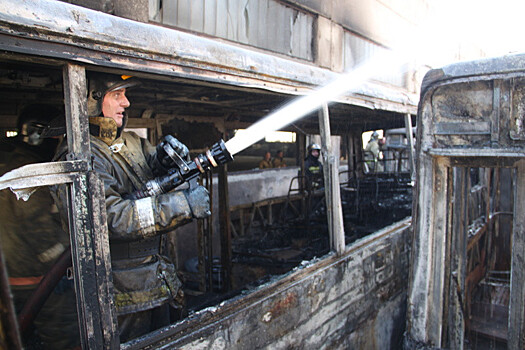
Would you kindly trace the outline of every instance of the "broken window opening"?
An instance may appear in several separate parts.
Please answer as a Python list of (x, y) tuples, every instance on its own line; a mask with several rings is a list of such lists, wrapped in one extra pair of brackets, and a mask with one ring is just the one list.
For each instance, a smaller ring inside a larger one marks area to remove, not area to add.
[(458, 322), (464, 321), (464, 346), (476, 349), (488, 348), (497, 349), (506, 349), (509, 313), (511, 264), (510, 265), (513, 210), (513, 189), (515, 185), (515, 169), (501, 168), (485, 168), (453, 167), (448, 169), (450, 189), (450, 204), (448, 226), (451, 232), (448, 236), (450, 240), (449, 246), (450, 268), (448, 272), (448, 290), (445, 294), (446, 302), (449, 306), (444, 311), (444, 318), (447, 322), (443, 332), (444, 344), (454, 343), (454, 332), (463, 328)]
[[(188, 312), (196, 312), (208, 306), (217, 306), (220, 302), (238, 295), (249, 293), (268, 281), (274, 281), (316, 259), (321, 259), (330, 252), (324, 193), (321, 189), (305, 193), (297, 184), (299, 179), (297, 169), (281, 170), (295, 172), (285, 184), (287, 191), (283, 196), (267, 196), (260, 199), (231, 206), (232, 248), (232, 281), (227, 281), (224, 275), (224, 265), (220, 259), (221, 245), (218, 238), (219, 224), (216, 220), (198, 222), (185, 228), (193, 232), (190, 237), (182, 228), (168, 238), (170, 252), (185, 280), (185, 290), (188, 297)], [(227, 120), (232, 115), (216, 105), (229, 106), (231, 100), (245, 100), (254, 105), (249, 107), (238, 107), (244, 112), (259, 109), (261, 103), (268, 110), (282, 103), (283, 96), (264, 93), (263, 98), (252, 90), (232, 92), (222, 86), (207, 86), (203, 88), (195, 81), (173, 82), (144, 75), (141, 87), (129, 90), (129, 126), (133, 129), (148, 130), (142, 134), (154, 143), (167, 132), (176, 132), (178, 137), (189, 145), (191, 154), (198, 153), (233, 129)], [(410, 214), (395, 215), (379, 224), (373, 219), (383, 215), (391, 204), (389, 200), (401, 191), (410, 190), (398, 175), (384, 178), (373, 176), (366, 180), (345, 184), (344, 189), (349, 195), (344, 204), (344, 213), (350, 213), (345, 221), (348, 243), (375, 231)], [(6, 91), (12, 89), (9, 96), (18, 98), (6, 101), (6, 108), (16, 109), (22, 102), (21, 97), (31, 91), (35, 97), (35, 101), (47, 101), (63, 109), (62, 72), (59, 68), (29, 64), (12, 63), (4, 72), (9, 76), (16, 76), (6, 71), (14, 71), (47, 79), (54, 82), (36, 90), (32, 87), (6, 80), (2, 88)], [(74, 185), (78, 195), (70, 195), (70, 203), (77, 200), (78, 211), (89, 215), (76, 222), (70, 213), (71, 226), (79, 229), (80, 223), (88, 222), (96, 216), (101, 220), (102, 216), (92, 212), (97, 206), (81, 204), (88, 199), (91, 192), (86, 191), (86, 184), (96, 184), (96, 175), (82, 168), (69, 186), (71, 192)], [(217, 174), (210, 174), (201, 181), (209, 188), (216, 204), (219, 191)], [(99, 290), (88, 296), (91, 303), (97, 303), (101, 297), (109, 302), (108, 296)], [(97, 271), (97, 276), (90, 276), (99, 281), (98, 273), (109, 274), (110, 270), (108, 265)], [(244, 123), (252, 122), (261, 117), (259, 112), (254, 112)], [(109, 322), (103, 319), (106, 315), (93, 311), (98, 322)], [(8, 116), (2, 116), (3, 126), (12, 123)], [(87, 228), (77, 234), (82, 237), (90, 237)], [(284, 181), (282, 177), (274, 174), (267, 179)], [(231, 173), (230, 179), (240, 178), (246, 175)], [(80, 268), (86, 268), (88, 263), (88, 258), (80, 264)], [(191, 250), (191, 254), (181, 254), (182, 249)], [(97, 333), (116, 331), (110, 328)], [(147, 106), (154, 106), (153, 110), (146, 112)], [(230, 185), (230, 193), (237, 189)], [(200, 136), (191, 138), (192, 132)], [(100, 339), (104, 334), (96, 334)], [(174, 315), (173, 323), (178, 321)], [(225, 288), (227, 282), (232, 285)], [(100, 286), (98, 282), (92, 284)]]

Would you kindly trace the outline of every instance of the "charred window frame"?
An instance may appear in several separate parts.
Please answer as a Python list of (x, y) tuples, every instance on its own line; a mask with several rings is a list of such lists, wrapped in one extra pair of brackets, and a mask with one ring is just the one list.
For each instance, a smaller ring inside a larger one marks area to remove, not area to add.
[[(65, 108), (66, 132), (69, 152), (65, 161), (35, 164), (31, 164), (29, 168), (23, 167), (18, 169), (15, 176), (2, 184), (3, 188), (10, 187), (17, 191), (32, 187), (68, 184), (68, 214), (71, 249), (81, 344), (83, 348), (95, 348), (114, 349), (120, 347), (111, 280), (111, 264), (105, 208), (105, 197), (102, 183), (92, 168), (87, 111), (87, 96), (86, 68), (81, 65), (54, 60), (46, 63), (61, 67)], [(340, 255), (345, 251), (345, 246), (337, 173), (338, 163), (336, 158), (331, 157), (330, 128), (328, 106), (323, 106), (318, 115), (322, 133), (321, 138), (326, 163), (325, 182), (332, 187), (326, 187), (326, 196), (334, 210), (329, 212), (331, 250)], [(225, 222), (221, 224), (221, 228), (229, 228), (227, 215), (229, 212), (227, 194), (226, 172), (221, 168), (219, 183), (223, 184), (219, 189), (221, 202), (219, 207), (222, 212), (220, 216)], [(164, 336), (160, 331), (143, 337), (142, 341), (161, 341)], [(135, 126), (151, 126), (151, 124), (134, 120)], [(122, 344), (126, 348), (134, 344)], [(224, 261), (230, 261), (231, 257), (226, 257)], [(223, 251), (228, 254), (229, 249)], [(183, 328), (188, 325), (179, 325)], [(227, 244), (231, 239), (222, 244)]]
[[(21, 191), (34, 187), (68, 184), (68, 215), (71, 246), (71, 250), (80, 334), (82, 348), (117, 348), (119, 342), (116, 321), (116, 314), (112, 298), (110, 254), (105, 209), (105, 198), (102, 183), (91, 167), (86, 95), (87, 95), (85, 70), (82, 66), (66, 63), (63, 67), (63, 79), (68, 147), (70, 151), (65, 161), (49, 163), (30, 164), (14, 170), (9, 178), (3, 178), (2, 188), (11, 188), (14, 192)], [(12, 337), (18, 337), (18, 329), (13, 328)]]
[[(410, 330), (408, 338), (432, 347), (461, 348), (465, 347), (468, 299), (467, 266), (468, 262), (469, 230), (469, 190), (476, 185), (473, 181), (482, 181), (482, 169), (495, 169), (497, 173), (502, 169), (510, 169), (514, 186), (511, 241), (510, 288), (506, 337), (508, 349), (523, 348), (525, 317), (524, 313), (525, 275), (520, 264), (525, 255), (525, 239), (523, 234), (525, 216), (519, 205), (525, 200), (525, 149), (521, 140), (512, 136), (519, 124), (513, 120), (513, 113), (521, 108), (523, 94), (516, 94), (517, 87), (523, 86), (524, 80), (514, 81), (512, 76), (494, 74), (484, 76), (485, 71), (477, 74), (471, 73), (471, 78), (452, 79), (427, 85), (422, 95), (418, 117), (418, 155), (417, 196), (414, 207), (414, 237), (407, 326)], [(484, 225), (489, 226), (491, 217), (501, 214), (493, 211), (492, 203), (487, 203)], [(432, 81), (432, 73), (427, 78)]]
[[(232, 58), (242, 57), (243, 52), (232, 46), (211, 46), (209, 40), (175, 32), (172, 38), (166, 30), (155, 26), (141, 25), (135, 38), (120, 35), (123, 29), (129, 34), (130, 22), (93, 11), (83, 12), (80, 8), (59, 2), (30, 2), (25, 5), (32, 11), (7, 13), (2, 18), (3, 31), (0, 36), (5, 44), (5, 50), (38, 56), (93, 64), (106, 69), (122, 69), (154, 75), (167, 75), (177, 78), (197, 79), (214, 83), (244, 86), (264, 87), (264, 89), (296, 94), (298, 90), (290, 81), (296, 81), (298, 87), (309, 88), (326, 80), (330, 75), (321, 69), (282, 60), (275, 56), (268, 58), (259, 54), (253, 54), (253, 60), (226, 61)], [(72, 251), (83, 348), (117, 348), (118, 342), (110, 281), (111, 275), (104, 200), (100, 182), (91, 167), (89, 156), (89, 140), (84, 102), (82, 98), (86, 95), (84, 67), (67, 63), (64, 68), (64, 78), (67, 130), (70, 153), (66, 161), (38, 166), (31, 176), (35, 187), (67, 183), (70, 189), (70, 224), (73, 247)], [(193, 332), (197, 328), (205, 329), (213, 326), (218, 318), (228, 316), (243, 306), (259, 304), (267, 297), (260, 292), (245, 296), (233, 306), (229, 305), (216, 313), (205, 313), (159, 331), (133, 344), (121, 345), (127, 349), (165, 343)], [(332, 250), (340, 254), (346, 249), (340, 219), (340, 207), (329, 213), (333, 219), (331, 242)], [(329, 150), (330, 129), (328, 109), (325, 105), (319, 115), (323, 125), (323, 150)], [(333, 180), (337, 176), (337, 159), (329, 158), (330, 166), (326, 174)], [(279, 291), (283, 284), (293, 285), (293, 277), (274, 284), (269, 289)], [(220, 48), (208, 61), (201, 59), (212, 47)], [(333, 196), (339, 185), (334, 180), (328, 193)], [(142, 39), (161, 38), (157, 41), (152, 40), (145, 50)], [(223, 209), (228, 214), (228, 199), (222, 195)], [(397, 110), (400, 102), (388, 102)], [(332, 203), (340, 201), (336, 196), (329, 199)], [(16, 187), (16, 178), (9, 183)], [(97, 26), (99, 18), (104, 26)], [(381, 107), (386, 101), (381, 97)], [(165, 34), (171, 40), (163, 40)], [(228, 231), (228, 219), (224, 226)], [(226, 184), (222, 189), (227, 194)], [(323, 156), (331, 154), (323, 151)], [(221, 173), (223, 180), (227, 174)], [(255, 72), (254, 67), (262, 70)]]
[[(86, 71), (81, 65), (66, 64), (64, 68), (64, 85), (66, 120), (69, 153), (67, 157), (67, 162), (79, 162), (83, 164), (85, 170), (77, 173), (69, 187), (69, 200), (70, 205), (68, 213), (73, 265), (81, 341), (83, 348), (92, 348), (102, 345), (103, 348), (114, 348), (118, 343), (116, 320), (116, 314), (113, 302), (111, 286), (111, 265), (105, 205), (105, 197), (102, 182), (93, 170), (89, 161), (91, 157), (87, 111)], [(95, 292), (92, 286), (97, 286)]]

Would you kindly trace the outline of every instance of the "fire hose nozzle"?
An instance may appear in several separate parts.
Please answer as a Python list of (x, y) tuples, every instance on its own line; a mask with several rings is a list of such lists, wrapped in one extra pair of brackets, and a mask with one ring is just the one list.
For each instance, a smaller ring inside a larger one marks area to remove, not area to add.
[(170, 191), (184, 183), (189, 181), (203, 173), (233, 160), (233, 157), (227, 149), (223, 140), (220, 140), (204, 153), (200, 154), (191, 161), (187, 162), (181, 159), (179, 155), (175, 152), (168, 153), (173, 160), (176, 166), (170, 169), (166, 175), (154, 179), (147, 182), (143, 188), (131, 194), (127, 199), (138, 199), (166, 193)]
[(228, 151), (223, 140), (216, 143), (208, 150), (203, 154), (198, 155), (194, 160), (199, 170), (203, 173), (209, 169), (217, 167), (233, 160), (233, 157)]

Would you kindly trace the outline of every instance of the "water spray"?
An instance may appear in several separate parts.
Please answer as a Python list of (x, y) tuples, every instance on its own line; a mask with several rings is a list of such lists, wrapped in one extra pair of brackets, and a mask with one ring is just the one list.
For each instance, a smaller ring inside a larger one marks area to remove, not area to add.
[(246, 129), (244, 133), (235, 136), (226, 142), (222, 140), (213, 145), (211, 149), (199, 155), (191, 161), (185, 161), (174, 151), (168, 143), (160, 143), (166, 153), (173, 161), (176, 166), (169, 170), (167, 174), (147, 182), (142, 189), (132, 194), (129, 198), (138, 199), (169, 192), (184, 183), (195, 179), (202, 174), (233, 160), (233, 156), (262, 139), (269, 133), (280, 129), (313, 112), (324, 104), (334, 100), (346, 92), (354, 90), (364, 83), (368, 79), (379, 74), (397, 69), (405, 62), (400, 56), (394, 55), (390, 52), (385, 52), (376, 56), (371, 60), (351, 71), (341, 75), (331, 83), (314, 91), (307, 95), (299, 97)]
[(322, 87), (315, 90), (308, 94), (297, 98), (281, 108), (271, 113), (245, 130), (241, 135), (235, 136), (226, 142), (226, 147), (231, 154), (234, 155), (262, 139), (269, 133), (283, 128), (304, 117), (314, 111), (318, 109), (323, 105), (336, 99), (347, 92), (354, 91), (369, 79), (376, 76), (399, 69), (408, 61), (404, 57), (394, 52), (385, 50), (384, 52), (378, 54), (371, 59), (352, 70), (340, 75), (330, 83)]

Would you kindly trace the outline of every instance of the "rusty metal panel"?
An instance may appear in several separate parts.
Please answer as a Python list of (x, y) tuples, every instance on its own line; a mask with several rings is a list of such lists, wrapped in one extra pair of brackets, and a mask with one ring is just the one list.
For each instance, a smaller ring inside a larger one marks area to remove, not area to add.
[(258, 1), (236, 0), (219, 1), (215, 0), (164, 0), (163, 5), (163, 16), (151, 15), (149, 19), (158, 21), (162, 17), (161, 23), (170, 25), (246, 44), (308, 60), (313, 60), (311, 49), (312, 45), (312, 33), (314, 21), (314, 16), (306, 12), (291, 8), (276, 0), (262, 0)]
[(313, 57), (312, 52), (312, 45), (306, 45), (304, 44), (312, 41), (312, 29), (314, 25), (314, 18), (304, 13), (298, 11), (294, 11), (292, 20), (291, 43), (291, 50), (294, 54), (294, 56), (301, 57)]
[[(294, 94), (302, 94), (315, 87), (333, 80), (337, 75), (329, 70), (246, 49), (164, 27), (135, 22), (99, 12), (73, 6), (66, 3), (48, 0), (28, 0), (22, 3), (14, 0), (0, 1), (0, 45), (7, 51), (57, 58), (121, 69), (209, 81)], [(390, 110), (396, 112), (415, 114), (417, 96), (373, 83), (367, 83), (353, 93), (342, 96), (333, 102), (349, 103), (368, 108)], [(132, 30), (133, 36), (125, 35)], [(225, 5), (221, 0), (217, 5)], [(33, 28), (46, 28), (37, 31)]]
[(93, 228), (89, 215), (89, 211), (87, 206), (89, 195), (89, 184), (86, 176), (79, 175), (73, 182), (69, 189), (69, 198), (71, 206), (69, 206), (69, 227), (72, 255), (72, 261), (74, 276), (75, 290), (77, 297), (77, 307), (79, 322), (81, 344), (84, 349), (97, 347), (98, 344), (103, 344), (100, 317), (98, 313), (98, 300), (95, 293), (90, 292), (92, 286), (96, 284), (95, 270), (93, 255), (93, 237), (90, 232)]
[(225, 275), (224, 278), (225, 281), (222, 287), (222, 292), (227, 292), (231, 290), (232, 284), (232, 239), (229, 203), (229, 194), (227, 176), (227, 166), (219, 168), (218, 182), (219, 192), (218, 190), (219, 200), (219, 222), (220, 230), (221, 252), (221, 263), (223, 267)]
[(467, 185), (469, 168), (454, 168), (454, 174), (453, 197), (451, 198), (453, 215), (452, 216), (451, 230), (454, 234), (449, 237), (451, 247), (450, 252), (451, 258), (449, 263), (444, 265), (450, 267), (450, 278), (448, 292), (448, 318), (447, 322), (448, 336), (448, 341), (443, 343), (449, 347), (455, 349), (463, 349), (465, 328), (465, 316), (463, 310), (466, 310), (466, 295), (465, 291), (467, 246), (468, 237), (467, 232), (468, 221), (467, 210), (467, 205), (469, 186)]
[(46, 186), (70, 182), (72, 182), (75, 173), (88, 170), (88, 166), (87, 162), (80, 160), (72, 161), (29, 164), (13, 170), (0, 177), (0, 190), (7, 188), (20, 189), (38, 186)]
[(116, 324), (116, 313), (113, 304), (110, 273), (109, 243), (105, 218), (105, 202), (101, 182), (92, 171), (78, 176), (68, 188), (69, 212), (69, 227), (71, 243), (74, 278), (82, 348), (87, 349), (95, 348), (112, 349), (118, 348), (118, 335)]
[(114, 305), (112, 281), (110, 252), (107, 223), (105, 195), (103, 183), (95, 172), (88, 172), (88, 179), (90, 187), (90, 193), (89, 204), (92, 210), (90, 214), (93, 224), (93, 229), (92, 233), (93, 237), (94, 266), (96, 271), (96, 281), (98, 301), (93, 301), (98, 308), (98, 313), (100, 316), (100, 324), (102, 331), (102, 336), (104, 340), (101, 346), (106, 349), (117, 349), (119, 345), (116, 310)]
[(329, 255), (318, 261), (307, 264), (284, 277), (280, 277), (240, 298), (229, 300), (216, 307), (201, 310), (188, 319), (156, 332), (147, 340), (124, 344), (122, 349), (138, 349), (147, 345), (153, 348), (214, 349), (264, 349), (287, 348), (318, 349), (326, 348), (335, 349), (377, 349), (400, 348), (400, 343), (404, 330), (406, 287), (411, 235), (410, 220), (406, 219), (373, 234), (347, 247), (342, 256)]
[(177, 21), (178, 10), (177, 12), (178, 6), (178, 1), (162, 1), (162, 6), (156, 14), (155, 12), (155, 17), (151, 18), (151, 11), (150, 14), (150, 19), (152, 20), (157, 19), (164, 24), (168, 25), (173, 26), (177, 25), (178, 19)]
[[(463, 348), (469, 323), (465, 311), (468, 294), (465, 281), (467, 258), (466, 252), (468, 227), (473, 211), (469, 207), (470, 167), (493, 168), (511, 167), (516, 175), (516, 192), (506, 200), (514, 201), (514, 215), (513, 250), (511, 273), (515, 282), (510, 292), (515, 304), (511, 305), (507, 338), (509, 348), (522, 348), (525, 318), (523, 310), (523, 285), (525, 281), (519, 261), (523, 260), (523, 242), (520, 241), (523, 229), (522, 211), (516, 206), (523, 200), (518, 197), (524, 192), (521, 186), (524, 171), (522, 163), (525, 156), (525, 143), (516, 136), (522, 107), (522, 93), (518, 87), (524, 83), (525, 58), (522, 54), (501, 58), (456, 64), (428, 72), (423, 84), (418, 119), (418, 154), (417, 195), (414, 208), (414, 245), (411, 269), (412, 275), (408, 301), (407, 338), (428, 346)], [(491, 214), (499, 191), (491, 190), (482, 206)], [(443, 239), (436, 240), (437, 235)]]
[(521, 160), (518, 165), (517, 170), (514, 205), (513, 211), (514, 211), (512, 239), (511, 278), (511, 292), (509, 309), (508, 330), (508, 349), (523, 349), (525, 345), (524, 343), (525, 325), (525, 272), (523, 268), (523, 262), (525, 258), (525, 216), (523, 208), (523, 204), (525, 201), (525, 161)]
[(434, 124), (434, 133), (437, 135), (467, 135), (465, 134), (474, 135), (485, 135), (491, 133), (490, 122), (479, 122), (475, 123), (467, 122), (441, 122)]
[[(68, 215), (75, 288), (80, 330), (81, 344), (84, 349), (93, 348), (114, 349), (118, 347), (118, 334), (116, 324), (116, 313), (113, 304), (111, 289), (109, 246), (105, 208), (105, 197), (102, 185), (96, 174), (89, 171), (91, 164), (87, 162), (88, 170), (76, 176), (68, 187)], [(87, 100), (81, 98), (87, 95), (87, 87), (84, 67), (76, 65), (66, 64), (63, 73), (68, 147), (69, 151), (67, 158), (71, 160), (82, 160), (84, 164), (90, 157), (90, 146), (87, 115)], [(93, 291), (93, 286), (97, 286), (96, 292)]]
[(191, 29), (198, 32), (203, 32), (204, 26), (204, 18), (205, 20), (204, 13), (204, 1), (206, 0), (192, 0), (191, 5), (189, 17), (191, 22)]
[(87, 113), (87, 99), (84, 97), (87, 96), (87, 85), (84, 66), (66, 64), (63, 70), (64, 90), (64, 94), (66, 118), (68, 151), (68, 160), (82, 159), (87, 160), (90, 156), (90, 150), (89, 131)]
[(344, 252), (345, 241), (343, 217), (340, 191), (339, 170), (339, 159), (333, 155), (332, 143), (330, 141), (330, 130), (329, 111), (328, 107), (325, 103), (320, 111), (318, 116), (320, 127), (320, 132), (323, 150), (322, 151), (324, 167), (323, 173), (324, 177), (326, 206), (327, 208), (327, 219), (329, 230), (330, 249), (340, 255)]
[(438, 144), (449, 147), (453, 145), (460, 146), (466, 145), (482, 147), (486, 146), (490, 146), (490, 131), (491, 115), (493, 107), (493, 91), (491, 82), (468, 82), (470, 83), (457, 84), (440, 87), (433, 95), (432, 102), (434, 111), (433, 118), (433, 122), (434, 128), (433, 133)]
[(512, 81), (512, 99), (513, 103), (511, 105), (512, 107), (510, 119), (510, 138), (513, 140), (525, 140), (525, 81), (522, 79), (517, 79)]
[(523, 78), (501, 79), (501, 74), (491, 79), (460, 79), (454, 84), (444, 82), (435, 84), (433, 91), (426, 95), (433, 111), (428, 113), (429, 120), (424, 128), (424, 147), (429, 147), (432, 142), (434, 150), (440, 149), (444, 150), (449, 149), (449, 153), (458, 152), (458, 154), (478, 151), (480, 156), (489, 156), (491, 150), (508, 154), (515, 152), (522, 153), (523, 147), (518, 141), (524, 140), (520, 124), (523, 102), (521, 88), (525, 81)]
[(219, 4), (223, 1), (213, 0), (204, 0), (204, 10), (203, 17), (204, 15), (203, 33), (215, 33), (217, 26), (218, 15), (216, 15)]
[(270, 0), (260, 0), (257, 2), (258, 6), (256, 10), (258, 14), (257, 19), (257, 24), (256, 22), (257, 28), (254, 23), (255, 30), (259, 33), (256, 36), (257, 40), (255, 41), (255, 45), (259, 47), (268, 47), (270, 39), (268, 27), (266, 19), (268, 15), (269, 2)]
[[(434, 324), (432, 331), (437, 330), (438, 334), (432, 333), (427, 329), (432, 321), (434, 303), (433, 289), (431, 283), (439, 288), (441, 284), (442, 278), (436, 279), (435, 270), (429, 268), (429, 263), (435, 260), (442, 261), (443, 256), (434, 250), (434, 246), (443, 247), (443, 232), (445, 228), (442, 224), (440, 232), (435, 232), (434, 225), (436, 219), (434, 215), (435, 203), (442, 204), (446, 197), (444, 188), (446, 184), (441, 173), (433, 176), (435, 164), (433, 159), (424, 153), (417, 158), (417, 179), (415, 193), (417, 194), (415, 198), (414, 215), (418, 220), (413, 222), (414, 232), (425, 234), (414, 234), (413, 249), (416, 253), (412, 255), (410, 284), (408, 298), (407, 327), (410, 331), (410, 336), (418, 342), (429, 342), (429, 333), (440, 338), (440, 325)], [(443, 207), (437, 209), (443, 212)], [(440, 303), (435, 306), (440, 308)], [(438, 295), (438, 301), (442, 298)]]
[[(344, 70), (350, 70), (370, 60), (375, 56), (380, 54), (388, 49), (347, 30), (344, 31), (343, 46), (343, 62)], [(405, 87), (406, 85), (404, 73), (400, 72), (392, 72), (391, 74), (378, 77), (376, 79), (380, 81), (401, 87)]]

